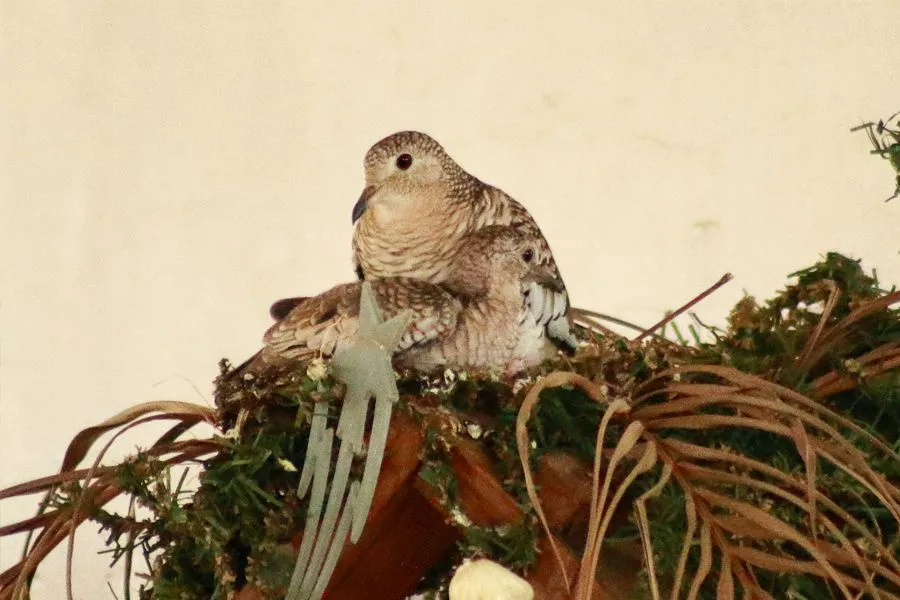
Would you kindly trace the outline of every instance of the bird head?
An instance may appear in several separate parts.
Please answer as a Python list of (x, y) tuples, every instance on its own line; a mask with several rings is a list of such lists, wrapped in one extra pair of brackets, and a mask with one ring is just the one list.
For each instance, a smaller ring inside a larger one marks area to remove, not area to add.
[(454, 177), (464, 173), (437, 142), (426, 134), (414, 131), (403, 131), (384, 138), (370, 148), (364, 159), (366, 185), (352, 212), (352, 219), (354, 224), (369, 210), (403, 211), (424, 208), (421, 204), (430, 200), (438, 202), (444, 199), (445, 184)]
[(460, 243), (460, 253), (455, 262), (458, 266), (455, 273), (445, 284), (465, 295), (475, 296), (508, 289), (518, 289), (532, 283), (557, 291), (563, 291), (566, 287), (551, 265), (539, 261), (539, 239), (534, 233), (506, 226), (489, 226), (481, 229), (463, 238)]

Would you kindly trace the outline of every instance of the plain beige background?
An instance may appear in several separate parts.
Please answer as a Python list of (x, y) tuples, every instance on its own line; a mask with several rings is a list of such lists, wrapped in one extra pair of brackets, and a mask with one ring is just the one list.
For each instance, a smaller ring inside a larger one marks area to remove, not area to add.
[[(860, 257), (889, 285), (900, 281), (900, 201), (881, 203), (894, 189), (888, 162), (869, 156), (868, 140), (850, 126), (900, 110), (897, 49), (900, 1), (875, 1), (487, 2), (289, 2), (165, 0), (4, 1), (0, 2), (0, 228), (2, 255), (0, 356), (0, 486), (52, 473), (71, 435), (132, 403), (166, 397), (209, 403), (218, 358), (242, 359), (254, 351), (266, 325), (268, 302), (285, 295), (314, 293), (352, 276), (349, 264), (350, 210), (362, 187), (361, 157), (372, 142), (398, 129), (419, 128), (437, 137), (465, 168), (525, 202), (544, 228), (576, 303), (647, 325), (730, 270), (737, 280), (698, 308), (708, 320), (720, 323), (744, 289), (764, 297), (784, 283), (786, 274), (832, 249)], [(92, 526), (77, 545), (76, 598), (109, 598), (105, 557), (96, 557)], [(63, 598), (60, 553), (37, 575), (35, 599)], [(0, 510), (3, 525), (28, 515), (33, 504), (9, 501)], [(0, 543), (0, 566), (15, 562), (18, 545)], [(140, 442), (120, 443), (119, 457)]]

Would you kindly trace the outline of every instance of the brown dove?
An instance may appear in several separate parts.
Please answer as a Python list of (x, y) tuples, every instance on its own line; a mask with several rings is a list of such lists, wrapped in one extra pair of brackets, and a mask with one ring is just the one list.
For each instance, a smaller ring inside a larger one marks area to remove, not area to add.
[(551, 338), (558, 343), (573, 349), (577, 344), (568, 321), (569, 300), (549, 245), (529, 212), (519, 203), (501, 190), (481, 181), (461, 168), (434, 139), (423, 133), (405, 130), (387, 137), (372, 146), (365, 156), (365, 187), (352, 212), (352, 219), (355, 226), (352, 243), (354, 264), (358, 277), (367, 280), (403, 276), (440, 284), (458, 272), (464, 261), (461, 255), (461, 238), (484, 227), (497, 225), (508, 226), (525, 232), (535, 240), (534, 260), (553, 274), (554, 287), (531, 284), (527, 292), (526, 304), (537, 322), (546, 327)]
[[(440, 285), (408, 277), (391, 277), (372, 280), (372, 289), (384, 318), (389, 319), (407, 309), (413, 316), (395, 350), (395, 362), (401, 367), (424, 371), (440, 368), (495, 370), (512, 373), (537, 364), (554, 355), (557, 350), (546, 334), (545, 326), (537, 322), (525, 302), (533, 284), (558, 293), (564, 289), (554, 269), (537, 261), (537, 250), (543, 239), (530, 232), (507, 227), (491, 226), (460, 238), (459, 260)], [(330, 356), (352, 341), (357, 333), (361, 282), (338, 285), (316, 297), (284, 300), (293, 307), (264, 336), (265, 347), (248, 363), (251, 370), (287, 359), (306, 359), (318, 356)]]

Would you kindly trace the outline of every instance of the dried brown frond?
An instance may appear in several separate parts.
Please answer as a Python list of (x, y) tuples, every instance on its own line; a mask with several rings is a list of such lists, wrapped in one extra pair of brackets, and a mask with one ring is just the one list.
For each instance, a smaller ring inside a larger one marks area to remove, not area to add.
[[(215, 417), (213, 410), (187, 402), (175, 401), (154, 401), (133, 406), (97, 425), (83, 430), (77, 434), (69, 444), (59, 473), (0, 490), (0, 498), (46, 492), (36, 517), (2, 527), (0, 535), (11, 535), (19, 532), (41, 530), (32, 546), (30, 536), (26, 541), (22, 560), (0, 574), (0, 600), (26, 600), (29, 596), (29, 583), (37, 567), (50, 552), (65, 539), (70, 540), (67, 555), (67, 596), (72, 598), (71, 565), (75, 529), (97, 510), (122, 493), (115, 467), (100, 467), (101, 460), (116, 439), (128, 430), (152, 421), (175, 420), (177, 424), (160, 437), (145, 453), (148, 457), (170, 456), (161, 462), (169, 466), (191, 461), (216, 450), (217, 444), (210, 440), (198, 440), (174, 441), (180, 434), (200, 422), (214, 423)], [(120, 429), (103, 448), (90, 468), (75, 470), (101, 435), (116, 429)], [(55, 509), (45, 512), (54, 500), (60, 505)], [(157, 415), (145, 416), (151, 413), (162, 413)], [(56, 496), (61, 493), (66, 500)]]
[[(644, 548), (649, 590), (652, 598), (698, 598), (704, 589), (720, 598), (734, 598), (736, 586), (748, 597), (771, 597), (759, 579), (764, 571), (773, 574), (795, 573), (819, 577), (844, 598), (900, 598), (900, 563), (887, 541), (841, 507), (844, 490), (823, 487), (823, 473), (844, 475), (848, 482), (900, 525), (900, 488), (868, 465), (874, 453), (900, 462), (900, 456), (889, 446), (842, 415), (797, 392), (728, 367), (686, 365), (663, 372), (637, 388), (631, 398), (608, 399), (598, 384), (571, 373), (552, 373), (530, 390), (517, 421), (517, 435), (528, 495), (548, 532), (534, 485), (526, 449), (531, 448), (527, 425), (544, 389), (563, 386), (576, 387), (607, 408), (598, 428), (594, 467), (595, 494), (591, 502), (590, 530), (577, 577), (566, 573), (567, 581), (575, 581), (572, 598), (587, 598), (584, 583), (593, 580), (610, 517), (631, 487), (642, 481), (635, 505), (635, 518)], [(674, 485), (683, 496), (685, 524), (677, 566), (662, 580), (656, 563), (647, 503)], [(709, 433), (735, 430), (766, 433), (793, 447), (797, 458), (791, 469), (778, 468), (724, 445)], [(620, 433), (609, 442), (611, 430)]]

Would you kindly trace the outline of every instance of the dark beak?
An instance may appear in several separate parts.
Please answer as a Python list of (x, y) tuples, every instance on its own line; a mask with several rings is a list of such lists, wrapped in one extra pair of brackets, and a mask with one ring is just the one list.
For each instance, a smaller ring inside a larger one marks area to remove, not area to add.
[(563, 282), (559, 277), (552, 269), (545, 265), (533, 265), (522, 280), (527, 283), (533, 283), (557, 293), (561, 293), (565, 291), (565, 286)]
[(368, 201), (375, 192), (375, 186), (366, 186), (364, 189), (360, 197), (354, 206), (352, 212), (352, 223), (355, 224), (358, 219), (364, 214), (367, 208)]

